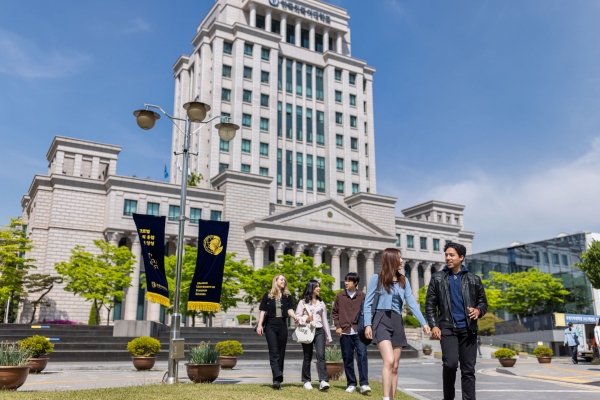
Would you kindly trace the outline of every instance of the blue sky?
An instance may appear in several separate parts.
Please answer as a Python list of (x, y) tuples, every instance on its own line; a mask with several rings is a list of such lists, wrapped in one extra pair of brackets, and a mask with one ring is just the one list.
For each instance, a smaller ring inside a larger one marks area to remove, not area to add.
[[(561, 232), (600, 231), (600, 91), (600, 3), (587, 1), (518, 0), (492, 1), (468, 0), (447, 2), (331, 0), (350, 11), (353, 56), (365, 60), (377, 69), (374, 89), (378, 193), (398, 196), (398, 216), (403, 208), (432, 199), (465, 204), (465, 228), (476, 233), (474, 249), (480, 251), (502, 247), (514, 241), (533, 241), (552, 237)], [(208, 0), (167, 2), (147, 0), (89, 2), (5, 0), (0, 19), (0, 216), (19, 216), (21, 196), (26, 193), (34, 174), (47, 173), (45, 154), (55, 134), (122, 145), (118, 174), (162, 179), (163, 164), (169, 160), (171, 129), (164, 120), (149, 132), (139, 130), (131, 113), (145, 102), (159, 104), (172, 111), (174, 86), (171, 67), (180, 54), (189, 54), (196, 27), (214, 1)]]

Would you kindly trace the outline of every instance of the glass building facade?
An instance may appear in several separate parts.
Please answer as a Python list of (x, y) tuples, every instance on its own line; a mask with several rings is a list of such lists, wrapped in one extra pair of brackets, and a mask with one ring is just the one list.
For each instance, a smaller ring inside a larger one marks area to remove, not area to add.
[(489, 279), (491, 270), (503, 273), (513, 273), (526, 271), (531, 268), (535, 268), (545, 273), (549, 273), (562, 280), (564, 287), (572, 293), (566, 298), (564, 303), (557, 306), (552, 310), (546, 310), (546, 312), (560, 312), (578, 314), (594, 314), (594, 305), (591, 285), (582, 271), (572, 265), (580, 261), (580, 256), (586, 249), (586, 233), (560, 236), (552, 239), (525, 244), (520, 244), (506, 248), (469, 255), (466, 260), (466, 265), (469, 271), (479, 275), (484, 279)]

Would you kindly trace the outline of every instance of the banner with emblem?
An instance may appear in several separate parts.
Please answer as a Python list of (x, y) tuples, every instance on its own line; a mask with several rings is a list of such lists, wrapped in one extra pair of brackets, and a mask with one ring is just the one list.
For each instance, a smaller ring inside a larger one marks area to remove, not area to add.
[(229, 222), (199, 220), (198, 252), (195, 272), (190, 287), (188, 302), (188, 310), (192, 310), (208, 312), (219, 312), (225, 261), (229, 227)]
[(136, 226), (141, 246), (142, 257), (144, 261), (146, 281), (146, 293), (145, 298), (150, 301), (160, 304), (166, 307), (170, 306), (168, 286), (164, 265), (165, 227), (166, 217), (138, 214), (133, 214), (133, 219)]

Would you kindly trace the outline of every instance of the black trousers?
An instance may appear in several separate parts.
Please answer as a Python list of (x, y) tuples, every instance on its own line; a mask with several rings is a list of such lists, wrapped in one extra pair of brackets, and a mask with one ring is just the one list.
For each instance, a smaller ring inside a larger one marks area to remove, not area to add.
[(273, 379), (283, 383), (284, 361), (288, 335), (288, 328), (284, 318), (269, 318), (269, 319), (265, 328), (265, 334), (268, 346), (270, 365), (272, 371)]
[(464, 400), (472, 400), (476, 399), (475, 383), (475, 367), (477, 355), (477, 332), (472, 331), (467, 328), (459, 329), (454, 328), (452, 329), (443, 328), (441, 340), (443, 368), (443, 386), (444, 400), (453, 400), (455, 397), (455, 389), (456, 373), (460, 361), (462, 398)]
[(325, 355), (326, 334), (323, 328), (315, 328), (315, 336), (312, 343), (308, 344), (302, 344), (303, 352), (302, 379), (303, 382), (311, 382), (311, 365), (313, 354), (313, 347), (316, 351), (317, 357), (317, 368), (319, 381), (328, 381), (325, 358), (324, 353)]
[(341, 335), (340, 342), (347, 381), (347, 386), (357, 386), (357, 383), (354, 366), (354, 356), (356, 352), (357, 363), (359, 374), (360, 386), (368, 385), (368, 368), (367, 347), (360, 339), (358, 334), (352, 335)]
[(573, 363), (577, 364), (578, 362), (577, 354), (577, 350), (578, 346), (569, 346), (570, 349), (572, 353), (572, 357)]

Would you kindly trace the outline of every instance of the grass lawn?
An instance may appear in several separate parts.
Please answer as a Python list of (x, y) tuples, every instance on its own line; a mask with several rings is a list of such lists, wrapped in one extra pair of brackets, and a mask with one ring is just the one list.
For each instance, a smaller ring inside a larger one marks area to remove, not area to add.
[[(359, 399), (363, 397), (358, 393), (349, 394), (345, 392), (346, 386), (345, 382), (330, 382), (332, 388), (327, 392), (321, 393), (315, 388), (310, 394), (298, 383), (283, 384), (281, 390), (273, 390), (269, 385), (261, 384), (185, 384), (174, 386), (165, 386), (157, 385), (73, 391), (47, 392), (0, 392), (0, 400), (8, 399), (67, 400), (107, 399), (114, 400), (133, 400), (137, 399), (150, 400), (178, 399), (178, 400), (203, 398), (210, 399), (225, 399), (229, 400), (238, 399), (258, 399), (262, 400), (279, 399), (299, 399), (313, 397), (320, 399), (347, 399), (354, 398)], [(371, 386), (373, 390), (367, 397), (379, 400), (382, 396), (382, 385), (378, 382), (372, 382)], [(397, 391), (396, 400), (410, 400), (414, 398)]]

